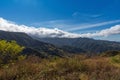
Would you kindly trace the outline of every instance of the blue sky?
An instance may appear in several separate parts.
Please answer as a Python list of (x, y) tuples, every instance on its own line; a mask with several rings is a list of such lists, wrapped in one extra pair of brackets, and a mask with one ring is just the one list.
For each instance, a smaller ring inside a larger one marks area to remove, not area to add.
[[(120, 0), (0, 0), (0, 17), (17, 23), (18, 24), (22, 24), (30, 26), (40, 27), (51, 28), (56, 28), (70, 32), (77, 33), (91, 33), (109, 28), (113, 26), (118, 25), (120, 24)], [(120, 36), (118, 33), (117, 35), (113, 35), (108, 37), (100, 37), (96, 39), (102, 39), (111, 40), (120, 41)]]

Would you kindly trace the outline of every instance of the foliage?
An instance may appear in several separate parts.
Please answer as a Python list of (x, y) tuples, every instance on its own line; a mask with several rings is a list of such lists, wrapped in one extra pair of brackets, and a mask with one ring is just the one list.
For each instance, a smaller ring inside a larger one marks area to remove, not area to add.
[(9, 65), (8, 68), (0, 68), (0, 80), (120, 80), (120, 68), (115, 66), (110, 63), (111, 59), (107, 57), (97, 57), (85, 58), (85, 56), (83, 56), (83, 59), (81, 55), (77, 55), (77, 56), (69, 58), (60, 58), (46, 59), (42, 59), (36, 56), (28, 56), (27, 59), (26, 59), (22, 61), (18, 61), (17, 63)]
[(99, 55), (105, 57), (110, 57), (118, 55), (120, 55), (120, 51), (114, 50), (112, 51), (107, 51)]
[(120, 55), (115, 55), (117, 56), (112, 57), (112, 61), (116, 63), (120, 63)]
[(9, 42), (5, 40), (1, 40), (0, 43), (0, 62), (1, 64), (5, 64), (11, 62), (13, 62), (19, 58), (23, 59), (23, 56), (20, 54), (24, 48), (24, 47), (21, 46), (16, 43), (16, 41), (11, 41)]
[(110, 50), (120, 50), (120, 43), (118, 42), (107, 41), (101, 40), (96, 40), (89, 38), (39, 38), (39, 40), (45, 42), (53, 44), (64, 49), (65, 50), (67, 50), (69, 52), (80, 53), (84, 51), (88, 52), (89, 54), (89, 52), (93, 54), (95, 54), (103, 52)]

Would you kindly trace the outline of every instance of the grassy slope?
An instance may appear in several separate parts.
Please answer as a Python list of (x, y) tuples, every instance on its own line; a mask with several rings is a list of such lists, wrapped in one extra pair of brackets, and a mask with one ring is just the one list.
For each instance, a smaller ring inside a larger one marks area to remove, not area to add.
[(120, 65), (120, 63), (115, 61), (115, 59), (119, 60), (118, 58), (114, 57), (91, 57), (91, 58), (84, 56), (79, 55), (69, 58), (59, 58), (45, 59), (41, 59), (35, 56), (29, 56), (26, 60), (17, 62), (18, 63), (10, 64), (0, 68), (0, 80), (120, 80), (120, 67), (117, 65)]

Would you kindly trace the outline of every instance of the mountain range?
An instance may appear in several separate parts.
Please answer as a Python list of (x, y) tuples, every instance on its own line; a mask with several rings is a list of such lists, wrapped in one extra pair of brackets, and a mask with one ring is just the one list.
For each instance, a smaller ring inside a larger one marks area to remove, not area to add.
[(32, 37), (25, 33), (19, 32), (12, 32), (4, 31), (0, 31), (0, 39), (9, 40), (7, 41), (14, 40), (19, 44), (26, 47), (26, 49), (22, 52), (25, 52), (27, 54), (33, 54), (45, 57), (48, 56), (61, 56), (61, 57), (71, 54), (78, 54), (82, 53), (97, 54), (107, 51), (112, 50), (120, 50), (120, 43), (118, 42), (111, 41), (97, 40), (89, 38), (56, 38), (58, 37), (54, 38), (40, 38)]
[(41, 40), (40, 41), (52, 44), (61, 48), (65, 48), (71, 50), (70, 46), (71, 47), (75, 49), (74, 50), (82, 49), (83, 50), (89, 53), (100, 53), (111, 50), (120, 50), (120, 43), (119, 42), (109, 41), (101, 40), (97, 40), (89, 38), (40, 38), (37, 40)]
[(10, 40), (15, 40), (19, 45), (24, 46), (26, 47), (24, 51), (23, 50), (23, 54), (25, 52), (27, 54), (31, 54), (40, 56), (44, 57), (49, 56), (54, 56), (52, 55), (57, 56), (62, 56), (60, 57), (64, 56), (63, 52), (65, 52), (63, 50), (58, 48), (51, 44), (43, 42), (36, 40), (24, 33), (18, 32), (14, 32), (0, 31), (0, 39), (3, 40), (12, 41)]

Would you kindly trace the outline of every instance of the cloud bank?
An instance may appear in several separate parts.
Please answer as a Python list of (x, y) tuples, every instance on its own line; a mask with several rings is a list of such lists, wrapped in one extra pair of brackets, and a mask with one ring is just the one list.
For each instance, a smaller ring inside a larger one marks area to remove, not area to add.
[(40, 37), (44, 38), (42, 37), (61, 37), (59, 38), (64, 37), (71, 37), (69, 38), (79, 37), (79, 35), (77, 34), (67, 32), (60, 30), (56, 28), (52, 29), (44, 28), (40, 28), (30, 27), (23, 25), (18, 25), (10, 21), (6, 20), (2, 18), (0, 18), (0, 30), (14, 32), (22, 32), (26, 33), (31, 36), (34, 37), (42, 38)]
[(110, 28), (99, 31), (95, 32), (96, 33), (91, 33), (81, 34), (82, 37), (93, 37), (106, 36), (118, 34), (120, 34), (120, 25), (116, 25)]
[(101, 36), (107, 36), (111, 35), (120, 34), (120, 25), (116, 25), (110, 28), (95, 32), (96, 33), (91, 33), (77, 34), (64, 31), (60, 30), (56, 28), (52, 29), (44, 28), (39, 28), (31, 27), (23, 25), (18, 25), (10, 21), (6, 20), (2, 18), (0, 18), (0, 30), (14, 32), (23, 32), (33, 37), (42, 38), (49, 37), (53, 37), (66, 38), (70, 38), (85, 37), (90, 37), (88, 38), (92, 37), (90, 38)]

